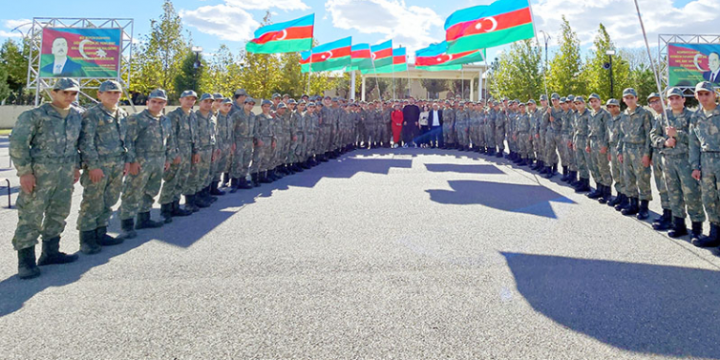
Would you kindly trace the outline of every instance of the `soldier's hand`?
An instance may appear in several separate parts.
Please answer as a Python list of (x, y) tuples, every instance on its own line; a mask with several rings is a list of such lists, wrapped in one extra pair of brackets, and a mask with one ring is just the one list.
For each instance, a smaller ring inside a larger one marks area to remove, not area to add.
[(611, 153), (610, 155), (608, 152), (607, 157), (608, 161), (612, 161)]
[(568, 142), (567, 146), (568, 146), (569, 149), (573, 149), (573, 144), (572, 142)]
[(103, 170), (98, 168), (96, 169), (89, 170), (89, 177), (92, 183), (96, 183), (100, 181), (104, 176)]
[(174, 158), (173, 163), (175, 165), (177, 165), (181, 163), (181, 158), (179, 155)]
[(691, 175), (695, 180), (700, 181), (701, 179), (701, 171), (699, 170), (693, 170), (692, 175)]
[(673, 136), (665, 141), (665, 146), (669, 148), (674, 148), (676, 144), (676, 140)]
[(129, 172), (130, 167), (130, 163), (125, 163), (123, 171), (123, 176), (126, 176)]
[(138, 162), (134, 162), (134, 163), (129, 164), (129, 171), (130, 175), (136, 176), (140, 172), (141, 168), (140, 164)]
[(31, 194), (36, 186), (36, 180), (33, 174), (25, 174), (20, 177), (20, 181), (21, 187), (24, 192), (28, 194)]
[(554, 122), (555, 120), (556, 119), (552, 116), (550, 116), (549, 120), (550, 122)]
[(591, 153), (591, 149), (590, 146), (586, 146), (585, 150), (587, 154), (588, 153)]
[(623, 163), (623, 155), (621, 154), (619, 154), (618, 157), (619, 162), (622, 163)]
[(276, 147), (276, 141), (272, 141), (271, 145), (272, 149), (275, 149)]
[(600, 149), (600, 153), (602, 154), (606, 154), (608, 152), (608, 148), (607, 147), (603, 147)]
[(651, 164), (651, 160), (649, 156), (648, 155), (644, 155), (641, 160), (642, 163), (644, 167), (649, 167)]
[(292, 141), (297, 141), (297, 136), (293, 136), (292, 139)]
[(164, 171), (168, 171), (170, 167), (170, 162), (168, 162), (166, 161), (164, 165)]
[(669, 126), (671, 127), (666, 127), (666, 132), (668, 136), (672, 137), (676, 137), (677, 135), (677, 131), (675, 127)]
[(236, 144), (233, 144), (231, 147), (231, 151), (234, 152), (235, 152), (237, 147), (236, 148)]
[(74, 178), (73, 182), (74, 184), (78, 182), (81, 176), (80, 169), (75, 168), (77, 169), (74, 169)]
[(200, 163), (201, 159), (200, 154), (194, 154), (192, 157), (192, 162), (193, 164), (197, 164)]
[(535, 136), (538, 140), (540, 137), (540, 135), (539, 134), (535, 134)]
[(261, 140), (257, 140), (256, 145), (257, 147), (261, 147), (265, 145), (264, 144)]

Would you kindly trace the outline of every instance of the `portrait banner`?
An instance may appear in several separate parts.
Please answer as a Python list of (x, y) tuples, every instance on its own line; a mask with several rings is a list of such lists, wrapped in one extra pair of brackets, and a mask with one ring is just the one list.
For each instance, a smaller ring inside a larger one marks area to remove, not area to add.
[(705, 81), (710, 81), (716, 85), (720, 85), (720, 44), (702, 44), (680, 43), (672, 43), (668, 45), (668, 70), (669, 74), (668, 81), (669, 86), (694, 87), (698, 82)]
[(117, 78), (120, 68), (122, 29), (116, 28), (44, 28), (42, 34), (42, 42), (39, 77), (65, 77), (88, 78)]

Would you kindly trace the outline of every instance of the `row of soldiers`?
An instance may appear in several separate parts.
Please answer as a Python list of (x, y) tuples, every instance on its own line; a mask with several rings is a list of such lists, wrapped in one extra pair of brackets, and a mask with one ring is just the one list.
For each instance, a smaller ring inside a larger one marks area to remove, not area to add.
[[(613, 207), (624, 215), (633, 215), (642, 220), (649, 217), (648, 203), (652, 200), (650, 179), (652, 175), (660, 195), (663, 214), (653, 221), (653, 228), (659, 231), (670, 230), (667, 235), (676, 238), (689, 234), (684, 220), (689, 215), (692, 225), (690, 233), (692, 243), (700, 247), (720, 247), (720, 110), (716, 105), (717, 95), (712, 84), (706, 81), (696, 84), (695, 95), (701, 106), (695, 113), (685, 107), (685, 96), (680, 88), (669, 88), (664, 96), (653, 92), (647, 100), (652, 111), (640, 106), (636, 90), (629, 88), (624, 90), (622, 100), (627, 108), (621, 112), (619, 100), (610, 99), (603, 105), (600, 95), (561, 97), (553, 92), (550, 105), (545, 95), (540, 96), (540, 106), (532, 99), (526, 102), (504, 98), (501, 102), (491, 99), (486, 102), (445, 101), (443, 131), (444, 148), (478, 152), (503, 158), (506, 142), (509, 150), (506, 157), (521, 166), (527, 166), (550, 179), (558, 173), (558, 163), (562, 164), (562, 180), (574, 187), (575, 191)], [(709, 236), (702, 236), (706, 212), (711, 224)], [(590, 175), (596, 183), (595, 190), (590, 187)], [(618, 196), (612, 196), (613, 184)]]

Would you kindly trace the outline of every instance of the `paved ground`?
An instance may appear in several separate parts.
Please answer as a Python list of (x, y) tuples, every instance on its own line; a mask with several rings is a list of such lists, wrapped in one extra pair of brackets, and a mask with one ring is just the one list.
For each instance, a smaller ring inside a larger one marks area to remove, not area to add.
[[(17, 218), (16, 210), (0, 209), (1, 236), (5, 245), (0, 254), (0, 355), (4, 359), (118, 359), (337, 358), (614, 359), (679, 357), (720, 358), (720, 257), (652, 230), (649, 223), (625, 217), (558, 184), (499, 161), (472, 154), (425, 150), (358, 151), (337, 160), (269, 185), (222, 198), (214, 207), (160, 229), (140, 232), (139, 238), (65, 266), (44, 267), (42, 278), (22, 282), (16, 278), (16, 256), (9, 245)], [(65, 251), (77, 251), (76, 217), (80, 191), (76, 191), (73, 210), (62, 242)], [(6, 166), (7, 157), (0, 156), (0, 168)], [(118, 220), (113, 218), (112, 231), (118, 230)], [(0, 176), (14, 176), (14, 171), (4, 171)]]

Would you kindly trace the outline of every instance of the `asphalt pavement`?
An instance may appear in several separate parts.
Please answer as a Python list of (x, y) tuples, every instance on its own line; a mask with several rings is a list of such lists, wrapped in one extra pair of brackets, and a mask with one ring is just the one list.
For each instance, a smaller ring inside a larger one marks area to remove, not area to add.
[[(17, 260), (10, 244), (18, 214), (0, 199), (0, 237), (5, 244), (0, 258), (0, 359), (213, 359), (280, 358), (335, 359), (348, 358), (597, 359), (720, 358), (720, 256), (653, 230), (650, 223), (625, 216), (560, 184), (559, 176), (549, 181), (503, 160), (465, 152), (412, 149), (357, 150), (340, 158), (270, 184), (221, 197), (214, 206), (158, 229), (139, 231), (139, 237), (68, 265), (42, 267), (42, 277), (24, 282), (16, 278)], [(82, 188), (76, 186), (71, 215), (60, 245), (65, 252), (78, 252), (77, 215)], [(7, 166), (7, 142), (0, 142), (0, 176), (12, 179), (14, 204), (18, 178)], [(109, 229), (116, 234), (120, 227), (116, 216)], [(660, 212), (657, 192), (650, 210)]]

